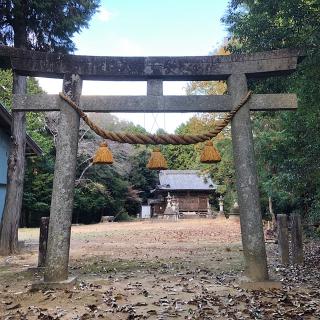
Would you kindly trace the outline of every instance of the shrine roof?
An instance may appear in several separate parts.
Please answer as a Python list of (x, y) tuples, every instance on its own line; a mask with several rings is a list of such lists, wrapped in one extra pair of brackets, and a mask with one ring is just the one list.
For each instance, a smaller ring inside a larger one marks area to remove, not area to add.
[(157, 187), (158, 190), (204, 190), (202, 191), (216, 190), (217, 186), (208, 175), (202, 174), (200, 170), (164, 170), (159, 172), (159, 179), (160, 183)]
[[(10, 136), (11, 136), (11, 130), (12, 116), (10, 113), (0, 102), (0, 128), (4, 130), (4, 132)], [(26, 154), (27, 156), (32, 155), (36, 155), (38, 156), (42, 154), (42, 150), (32, 138), (27, 134), (26, 137)]]

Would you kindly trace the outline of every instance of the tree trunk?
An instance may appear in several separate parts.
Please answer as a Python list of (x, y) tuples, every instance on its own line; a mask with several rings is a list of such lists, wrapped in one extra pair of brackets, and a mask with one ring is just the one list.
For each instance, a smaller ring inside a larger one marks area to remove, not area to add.
[[(21, 112), (12, 112), (11, 137), (11, 143), (10, 154), (8, 160), (7, 189), (4, 208), (0, 228), (0, 255), (8, 255), (17, 251), (18, 247), (18, 229), (22, 204), (24, 175), (25, 169), (25, 155), (26, 133), (26, 120), (25, 113)], [(26, 12), (26, 5), (25, 1), (17, 1), (13, 10), (15, 21), (13, 26), (14, 32), (14, 47), (26, 48), (27, 41), (26, 20), (25, 22)], [(17, 75), (15, 72), (13, 75), (13, 93), (26, 94), (26, 77)]]
[[(8, 255), (17, 251), (18, 245), (18, 231), (20, 215), (22, 205), (24, 173), (25, 169), (25, 157), (26, 127), (25, 113), (17, 112), (13, 112), (11, 130), (11, 143), (10, 154), (8, 160), (7, 189), (3, 214), (0, 229), (0, 255)], [(25, 93), (26, 89), (26, 77), (18, 76), (14, 74), (13, 79), (14, 85), (13, 93)]]
[(277, 230), (277, 225), (274, 211), (273, 210), (273, 206), (272, 199), (269, 195), (268, 199), (269, 209), (269, 211), (271, 215), (272, 221), (271, 219), (272, 225), (272, 229), (275, 233)]

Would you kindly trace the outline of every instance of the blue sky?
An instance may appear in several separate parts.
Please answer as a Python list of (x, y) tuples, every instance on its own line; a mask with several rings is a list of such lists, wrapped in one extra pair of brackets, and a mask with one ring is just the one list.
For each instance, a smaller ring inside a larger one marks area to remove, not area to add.
[[(134, 56), (143, 56), (170, 55), (181, 56), (208, 55), (221, 45), (227, 34), (220, 20), (225, 13), (227, 8), (228, 0), (102, 0), (100, 10), (93, 18), (90, 23), (89, 28), (84, 30), (74, 38), (78, 50), (75, 54), (91, 55)], [(98, 95), (142, 95), (146, 94), (146, 82), (101, 82), (85, 81), (83, 85), (83, 94)], [(180, 124), (189, 118), (191, 114), (173, 114), (165, 116), (158, 115), (158, 125), (154, 125), (153, 116), (149, 114), (115, 114), (119, 117), (145, 126), (147, 130), (155, 130), (159, 127), (163, 127), (171, 133)], [(185, 83), (177, 82), (165, 82), (164, 87), (164, 94), (184, 94)], [(58, 80), (40, 79), (40, 83), (48, 93), (56, 93), (61, 91), (62, 82)]]

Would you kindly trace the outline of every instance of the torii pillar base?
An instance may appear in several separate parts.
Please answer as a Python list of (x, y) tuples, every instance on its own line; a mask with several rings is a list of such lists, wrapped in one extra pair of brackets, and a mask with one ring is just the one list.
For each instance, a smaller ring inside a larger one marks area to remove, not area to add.
[(279, 290), (283, 288), (283, 286), (281, 282), (277, 281), (259, 281), (253, 282), (249, 280), (251, 279), (246, 279), (246, 282), (245, 280), (240, 282), (239, 286), (241, 289), (248, 290)]
[(36, 282), (31, 285), (30, 292), (45, 290), (70, 290), (76, 285), (77, 281), (77, 277), (70, 277), (66, 280), (54, 282), (47, 282), (43, 280), (38, 282)]

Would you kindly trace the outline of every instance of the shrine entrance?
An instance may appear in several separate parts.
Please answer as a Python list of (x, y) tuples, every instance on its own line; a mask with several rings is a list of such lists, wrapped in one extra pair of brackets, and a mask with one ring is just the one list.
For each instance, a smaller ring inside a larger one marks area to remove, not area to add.
[[(0, 57), (17, 75), (57, 78), (63, 78), (63, 94), (79, 105), (84, 112), (227, 112), (237, 106), (248, 93), (247, 80), (287, 74), (295, 70), (298, 62), (299, 52), (286, 49), (245, 55), (190, 57), (108, 57), (65, 55), (30, 51), (0, 46)], [(34, 95), (30, 96), (14, 94), (13, 112), (40, 111), (60, 111), (55, 168), (50, 215), (49, 232), (45, 274), (45, 282), (65, 281), (68, 277), (69, 253), (77, 150), (80, 118), (78, 113), (57, 95)], [(231, 129), (239, 208), (243, 250), (244, 254), (246, 274), (252, 281), (262, 281), (268, 279), (267, 263), (261, 213), (250, 116), (250, 111), (264, 111), (293, 110), (297, 108), (296, 94), (253, 94), (234, 116), (231, 123)], [(147, 81), (147, 96), (81, 96), (82, 80), (129, 81)], [(227, 80), (228, 95), (163, 96), (163, 81), (196, 81)]]

